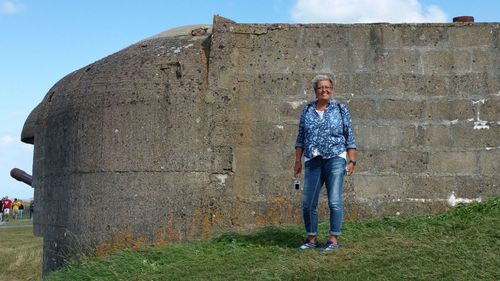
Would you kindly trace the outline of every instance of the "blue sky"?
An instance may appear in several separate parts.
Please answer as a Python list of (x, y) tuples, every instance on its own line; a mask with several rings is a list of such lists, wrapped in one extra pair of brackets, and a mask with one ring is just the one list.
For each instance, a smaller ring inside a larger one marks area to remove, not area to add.
[(67, 74), (150, 36), (175, 27), (194, 24), (210, 24), (215, 13), (240, 23), (252, 23), (369, 22), (450, 22), (454, 16), (470, 15), (475, 17), (476, 22), (500, 22), (500, 0), (447, 0), (443, 1), (419, 0), (243, 0), (202, 0), (188, 1), (146, 0), (142, 1), (116, 0), (83, 0), (79, 1), (57, 0), (44, 1), (36, 0), (0, 0), (0, 197), (7, 195), (12, 198), (30, 199), (33, 195), (33, 189), (11, 178), (9, 174), (11, 169), (16, 167), (32, 173), (32, 146), (20, 142), (20, 133), (25, 120), (30, 112), (43, 98), (52, 85)]

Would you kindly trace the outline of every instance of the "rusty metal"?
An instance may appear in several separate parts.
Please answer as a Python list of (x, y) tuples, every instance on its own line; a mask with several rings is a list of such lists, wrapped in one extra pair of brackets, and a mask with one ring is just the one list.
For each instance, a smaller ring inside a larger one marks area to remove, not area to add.
[(474, 21), (474, 17), (472, 16), (456, 16), (458, 17), (454, 17), (453, 20), (454, 24), (456, 21), (457, 23), (464, 22), (468, 22), (473, 23)]
[(32, 186), (32, 176), (22, 170), (17, 168), (13, 168), (10, 173), (11, 177), (26, 184), (30, 186)]

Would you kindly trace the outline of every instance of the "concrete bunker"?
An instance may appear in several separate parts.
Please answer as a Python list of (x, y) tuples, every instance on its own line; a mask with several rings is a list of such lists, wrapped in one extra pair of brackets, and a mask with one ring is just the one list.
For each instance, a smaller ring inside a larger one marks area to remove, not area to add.
[(226, 229), (241, 230), (266, 225), (300, 224), (300, 194), (291, 187), (294, 137), (302, 105), (313, 98), (310, 81), (315, 74), (328, 73), (336, 76), (335, 99), (349, 103), (357, 135), (359, 162), (356, 175), (348, 180), (344, 194), (347, 220), (399, 214), (427, 214), (447, 209), (449, 198), (474, 200), (498, 194), (500, 139), (499, 93), (500, 87), (499, 23), (411, 24), (241, 24), (216, 16), (212, 26), (201, 25), (177, 29), (146, 39), (69, 74), (54, 85), (28, 118), (21, 136), (23, 141), (34, 144), (33, 182), (37, 211), (34, 220), (35, 234), (44, 237), (44, 272), (59, 268), (67, 257), (86, 249), (101, 252), (121, 246), (139, 247), (143, 244), (204, 238), (217, 231)]

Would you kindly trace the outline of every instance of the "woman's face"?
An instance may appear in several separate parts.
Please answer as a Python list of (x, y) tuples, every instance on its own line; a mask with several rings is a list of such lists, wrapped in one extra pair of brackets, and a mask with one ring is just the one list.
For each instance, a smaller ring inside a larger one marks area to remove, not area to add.
[(317, 100), (320, 101), (328, 101), (331, 99), (333, 92), (333, 90), (332, 85), (331, 85), (329, 80), (323, 80), (319, 81), (315, 92)]

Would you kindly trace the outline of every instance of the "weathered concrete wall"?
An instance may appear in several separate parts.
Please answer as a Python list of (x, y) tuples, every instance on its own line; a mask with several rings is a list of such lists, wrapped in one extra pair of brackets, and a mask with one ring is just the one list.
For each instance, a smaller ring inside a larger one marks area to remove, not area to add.
[[(335, 98), (349, 103), (358, 139), (359, 163), (356, 174), (348, 183), (347, 218), (377, 217), (399, 213), (427, 213), (444, 209), (450, 197), (471, 199), (498, 194), (498, 174), (500, 146), (500, 117), (499, 113), (500, 79), (499, 24), (460, 24), (284, 25), (243, 25), (227, 23), (216, 26), (212, 41), (212, 47), (211, 68), (221, 70), (209, 72), (214, 81), (209, 85), (229, 100), (228, 108), (232, 113), (232, 124), (225, 128), (238, 163), (249, 163), (249, 167), (268, 165), (261, 170), (251, 169), (239, 170), (235, 178), (245, 190), (254, 182), (267, 188), (285, 186), (290, 174), (291, 153), (285, 144), (293, 144), (297, 121), (302, 105), (313, 98), (309, 80), (317, 73), (334, 73), (336, 80)], [(267, 193), (259, 189), (258, 194)]]
[(346, 218), (355, 219), (401, 214), (430, 213), (446, 209), (449, 197), (473, 199), (499, 194), (500, 114), (500, 28), (500, 24), (373, 24), (259, 25), (237, 24), (216, 16), (212, 34), (178, 31), (145, 40), (68, 75), (56, 84), (27, 120), (22, 136), (25, 141), (34, 142), (34, 184), (38, 211), (35, 217), (35, 232), (44, 237), (44, 271), (61, 266), (61, 254), (96, 248), (100, 253), (122, 245), (138, 247), (146, 243), (202, 238), (221, 229), (246, 229), (264, 225), (277, 225), (301, 222), (300, 193), (291, 188), (294, 144), (297, 124), (302, 106), (314, 97), (309, 80), (318, 73), (334, 74), (336, 82), (334, 98), (349, 103), (358, 141), (358, 163), (355, 175), (345, 181)]

